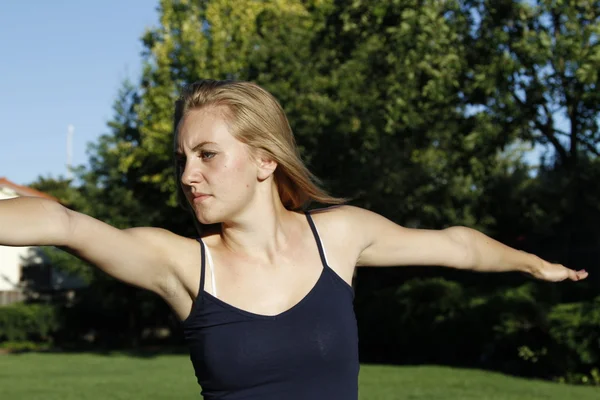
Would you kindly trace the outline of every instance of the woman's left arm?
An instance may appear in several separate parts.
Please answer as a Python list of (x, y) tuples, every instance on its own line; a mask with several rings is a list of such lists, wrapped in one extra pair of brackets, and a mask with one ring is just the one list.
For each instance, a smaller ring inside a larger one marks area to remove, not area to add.
[(375, 213), (355, 207), (343, 206), (343, 212), (351, 223), (353, 231), (358, 237), (361, 249), (357, 264), (359, 266), (384, 266), (423, 265), (442, 266), (486, 272), (502, 272), (517, 271), (527, 273), (538, 279), (550, 281), (560, 281), (568, 279), (575, 281), (587, 278), (588, 274), (585, 270), (576, 271), (557, 264), (550, 263), (535, 255), (511, 248), (473, 229), (459, 226), (438, 230), (415, 229), (402, 227)]

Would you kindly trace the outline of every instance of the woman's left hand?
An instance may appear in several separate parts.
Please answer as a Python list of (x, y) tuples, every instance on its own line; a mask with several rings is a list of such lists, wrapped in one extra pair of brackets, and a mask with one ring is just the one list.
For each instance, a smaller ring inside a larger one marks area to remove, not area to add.
[(578, 271), (567, 268), (560, 264), (553, 264), (541, 259), (541, 266), (532, 272), (532, 276), (538, 279), (547, 281), (556, 282), (567, 280), (578, 281), (587, 278), (588, 274), (587, 270), (578, 270)]

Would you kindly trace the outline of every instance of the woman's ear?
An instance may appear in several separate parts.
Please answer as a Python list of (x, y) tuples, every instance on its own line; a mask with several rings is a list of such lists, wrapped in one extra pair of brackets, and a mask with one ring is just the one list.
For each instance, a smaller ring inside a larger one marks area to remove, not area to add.
[(258, 168), (258, 177), (259, 181), (263, 181), (270, 177), (273, 174), (277, 167), (277, 162), (268, 157), (264, 154), (259, 154), (256, 160)]

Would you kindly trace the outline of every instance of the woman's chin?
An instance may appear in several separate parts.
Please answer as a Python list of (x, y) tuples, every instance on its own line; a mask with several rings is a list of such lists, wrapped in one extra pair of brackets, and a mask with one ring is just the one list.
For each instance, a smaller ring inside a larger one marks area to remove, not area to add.
[(206, 212), (206, 210), (200, 210), (196, 209), (195, 214), (199, 223), (203, 225), (211, 225), (216, 224), (220, 222), (217, 218), (209, 213)]

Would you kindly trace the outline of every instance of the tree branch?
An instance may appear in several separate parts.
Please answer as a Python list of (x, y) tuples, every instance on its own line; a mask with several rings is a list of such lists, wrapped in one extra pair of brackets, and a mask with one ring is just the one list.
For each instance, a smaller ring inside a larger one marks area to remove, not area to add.
[[(564, 164), (568, 164), (570, 160), (567, 151), (564, 146), (560, 143), (554, 134), (555, 130), (552, 124), (543, 124), (534, 118), (533, 122), (535, 126), (548, 140), (553, 146), (559, 155), (560, 158)], [(513, 91), (511, 95), (517, 102), (520, 105), (525, 109), (528, 105), (518, 97)], [(542, 106), (547, 114), (549, 111), (546, 105), (542, 103), (541, 107)], [(548, 122), (552, 121), (551, 117)]]
[(597, 156), (600, 156), (600, 152), (594, 145), (594, 144), (589, 142), (588, 140), (580, 138), (579, 142), (585, 145), (585, 146), (589, 151)]
[(568, 164), (569, 160), (569, 155), (566, 150), (563, 146), (553, 134), (554, 129), (545, 125), (541, 124), (539, 121), (535, 120), (534, 123), (536, 127), (550, 142), (554, 147), (564, 164)]
[(570, 133), (564, 131), (557, 128), (554, 128), (554, 132), (557, 134), (568, 137), (570, 137)]

